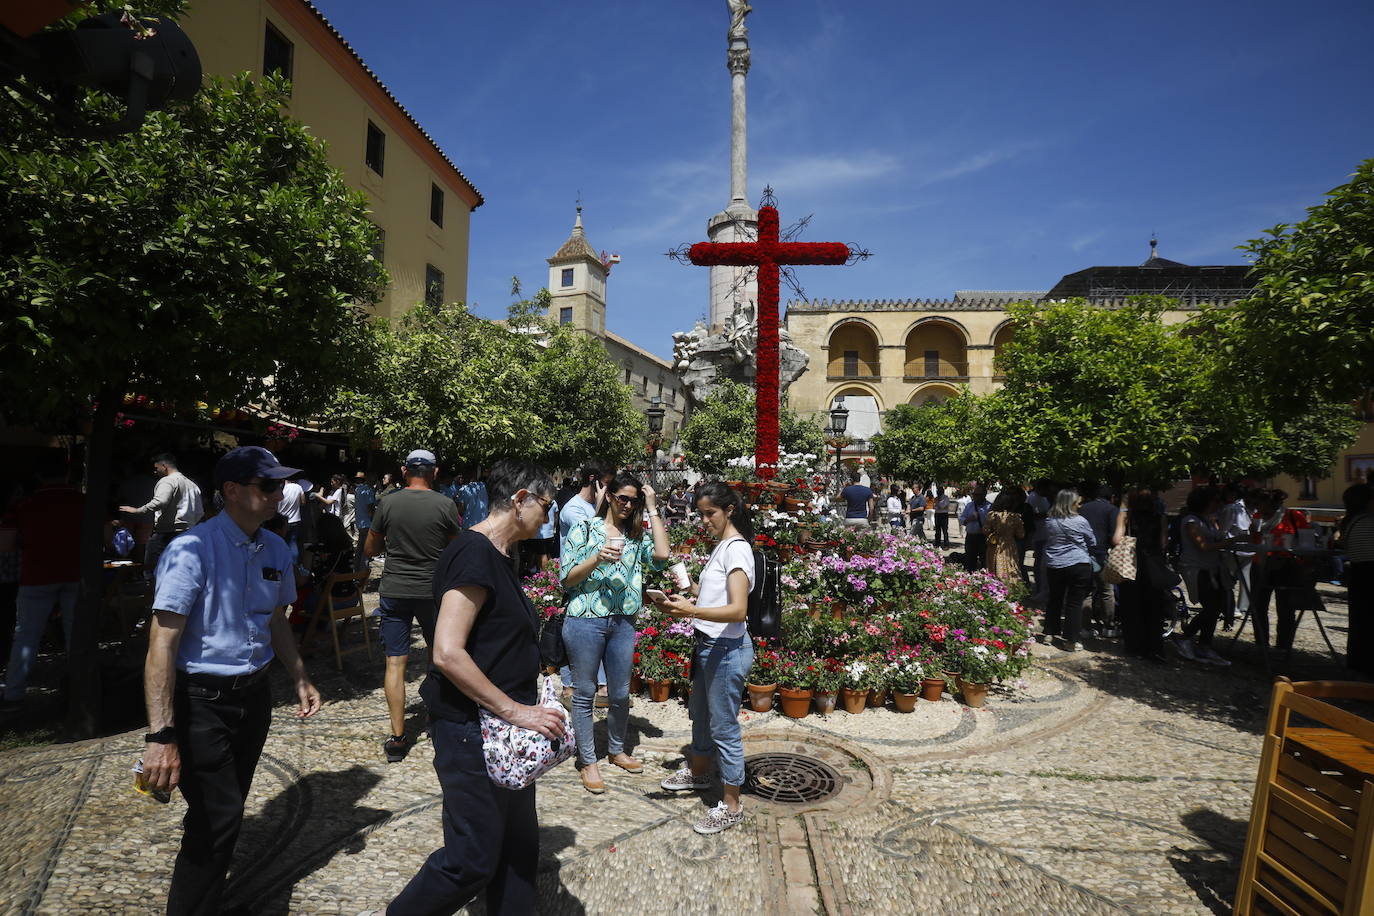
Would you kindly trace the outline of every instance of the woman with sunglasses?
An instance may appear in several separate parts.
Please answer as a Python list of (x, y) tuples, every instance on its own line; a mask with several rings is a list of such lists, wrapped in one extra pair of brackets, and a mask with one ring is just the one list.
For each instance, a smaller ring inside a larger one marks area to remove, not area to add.
[[(560, 572), (567, 598), (563, 633), (574, 683), (572, 710), (583, 784), (593, 795), (605, 792), (594, 743), (592, 710), (599, 668), (604, 664), (608, 697), (608, 760), (614, 765), (634, 774), (643, 771), (640, 762), (623, 751), (629, 708), (628, 686), (635, 645), (635, 616), (642, 606), (644, 566), (660, 570), (668, 565), (670, 547), (665, 526), (658, 510), (655, 490), (623, 472), (615, 477), (600, 515), (572, 527), (562, 545)], [(651, 533), (643, 531), (646, 511), (650, 520)]]

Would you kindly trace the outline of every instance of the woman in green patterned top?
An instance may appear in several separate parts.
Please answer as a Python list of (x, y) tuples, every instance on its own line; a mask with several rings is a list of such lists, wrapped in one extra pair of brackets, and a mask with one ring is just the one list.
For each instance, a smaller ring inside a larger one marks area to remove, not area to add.
[[(594, 745), (592, 712), (598, 669), (604, 663), (608, 696), (608, 760), (631, 773), (642, 772), (642, 764), (623, 750), (629, 707), (628, 685), (635, 644), (635, 616), (642, 607), (643, 568), (664, 569), (669, 558), (669, 543), (654, 489), (623, 472), (615, 477), (600, 516), (572, 527), (563, 543), (559, 572), (568, 598), (563, 633), (575, 685), (572, 707), (582, 782), (595, 795), (605, 792)], [(644, 514), (649, 515), (651, 532), (644, 531)]]

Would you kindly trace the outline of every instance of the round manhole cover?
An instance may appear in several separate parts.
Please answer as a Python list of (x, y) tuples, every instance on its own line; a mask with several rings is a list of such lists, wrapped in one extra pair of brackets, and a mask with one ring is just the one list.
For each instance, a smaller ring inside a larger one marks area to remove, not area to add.
[(817, 759), (793, 753), (764, 753), (747, 757), (745, 761), (746, 771), (745, 791), (767, 801), (796, 804), (820, 802), (835, 796), (842, 786), (841, 777), (832, 767)]

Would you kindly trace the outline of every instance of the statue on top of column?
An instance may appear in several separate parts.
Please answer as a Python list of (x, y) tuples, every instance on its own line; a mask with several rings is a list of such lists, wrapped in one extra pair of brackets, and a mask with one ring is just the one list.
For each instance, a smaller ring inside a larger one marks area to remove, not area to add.
[(731, 14), (731, 22), (730, 29), (728, 34), (730, 38), (747, 38), (747, 28), (745, 24), (745, 18), (752, 11), (752, 7), (744, 0), (726, 0)]

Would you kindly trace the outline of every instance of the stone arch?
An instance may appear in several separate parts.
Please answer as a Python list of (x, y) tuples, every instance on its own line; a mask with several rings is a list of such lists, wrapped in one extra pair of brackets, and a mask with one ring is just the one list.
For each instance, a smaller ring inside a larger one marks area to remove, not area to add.
[(996, 367), (996, 361), (1006, 344), (1014, 335), (1016, 328), (1015, 320), (1009, 318), (998, 325), (994, 330), (990, 339), (990, 343), (993, 349), (994, 367), (995, 378), (1003, 378), (1004, 374)]
[(870, 323), (862, 319), (850, 318), (841, 321), (832, 328), (827, 345), (828, 354), (827, 373), (828, 378), (843, 379), (869, 378), (876, 379), (880, 377), (879, 346), (880, 338), (876, 328)]
[(969, 337), (965, 328), (955, 321), (941, 317), (932, 317), (914, 323), (905, 339), (904, 376), (908, 379), (961, 379), (969, 377), (968, 352)]
[(928, 406), (940, 403), (959, 394), (959, 389), (954, 386), (943, 383), (935, 383), (919, 386), (907, 402), (916, 406)]
[(824, 408), (827, 412), (836, 399), (842, 397), (857, 396), (873, 398), (879, 411), (884, 410), (882, 397), (875, 385), (858, 382), (848, 382), (835, 386), (825, 403)]
[(826, 404), (827, 411), (837, 398), (845, 398), (845, 405), (850, 412), (846, 433), (853, 439), (869, 439), (881, 429), (881, 421), (884, 410), (882, 398), (875, 386), (868, 384), (849, 382), (835, 386)]

